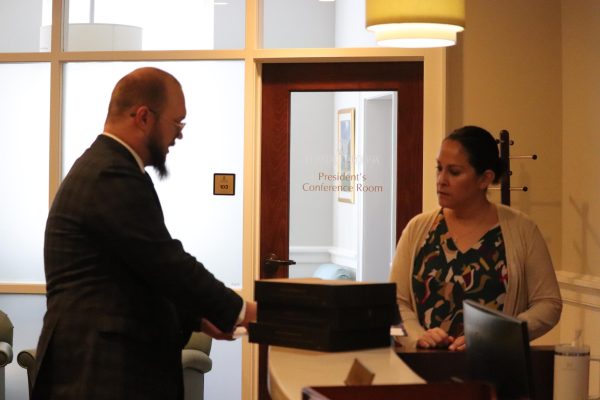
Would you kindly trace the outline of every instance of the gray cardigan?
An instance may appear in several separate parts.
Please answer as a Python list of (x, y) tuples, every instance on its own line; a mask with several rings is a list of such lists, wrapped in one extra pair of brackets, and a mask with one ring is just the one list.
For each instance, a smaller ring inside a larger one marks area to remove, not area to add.
[[(530, 341), (547, 332), (558, 323), (562, 308), (560, 292), (550, 255), (545, 242), (536, 224), (522, 212), (496, 203), (499, 221), (505, 244), (508, 273), (508, 287), (504, 307), (504, 313), (527, 321)], [(413, 266), (415, 257), (424, 242), (436, 216), (441, 212), (439, 208), (433, 211), (417, 215), (406, 226), (399, 241), (393, 260), (390, 281), (397, 283), (397, 300), (402, 318), (409, 337), (398, 339), (401, 345), (414, 348), (418, 339), (424, 332), (416, 313), (412, 283)]]

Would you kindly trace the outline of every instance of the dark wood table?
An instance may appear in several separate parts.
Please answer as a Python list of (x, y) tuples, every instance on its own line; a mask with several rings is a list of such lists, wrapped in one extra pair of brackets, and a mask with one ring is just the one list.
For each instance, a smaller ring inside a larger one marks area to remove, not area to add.
[[(414, 350), (410, 350), (397, 347), (396, 351), (400, 358), (416, 373), (429, 382), (446, 382), (456, 378), (465, 380), (468, 379), (466, 353), (464, 352), (456, 352), (445, 350), (426, 350), (422, 349)], [(536, 400), (553, 400), (554, 350), (554, 346), (531, 346), (530, 350), (533, 383), (533, 387)]]

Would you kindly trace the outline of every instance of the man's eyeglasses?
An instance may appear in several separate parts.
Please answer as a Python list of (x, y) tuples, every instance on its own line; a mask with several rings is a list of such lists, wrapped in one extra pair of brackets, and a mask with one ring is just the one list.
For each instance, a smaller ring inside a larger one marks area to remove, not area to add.
[[(187, 125), (185, 124), (187, 123), (183, 122), (172, 121), (175, 126), (177, 127), (179, 132), (181, 132), (184, 128)], [(157, 116), (159, 115), (156, 111), (149, 107), (147, 107), (150, 112)], [(135, 113), (131, 113), (130, 116), (132, 117), (136, 115)]]
[(186, 125), (186, 123), (184, 122), (179, 122), (173, 121), (173, 122), (180, 132), (183, 130)]

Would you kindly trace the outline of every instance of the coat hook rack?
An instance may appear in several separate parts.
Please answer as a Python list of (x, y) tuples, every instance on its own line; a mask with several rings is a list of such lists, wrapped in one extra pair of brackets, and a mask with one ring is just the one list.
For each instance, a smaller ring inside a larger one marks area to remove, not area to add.
[(497, 140), (500, 146), (500, 157), (503, 161), (506, 167), (506, 172), (501, 179), (500, 185), (501, 195), (501, 203), (510, 206), (511, 200), (510, 191), (521, 191), (525, 192), (529, 190), (527, 186), (514, 187), (510, 185), (510, 178), (512, 174), (510, 167), (510, 159), (526, 159), (537, 160), (537, 154), (528, 155), (512, 156), (510, 154), (510, 146), (514, 144), (514, 141), (510, 139), (509, 131), (503, 129), (500, 133), (500, 139)]

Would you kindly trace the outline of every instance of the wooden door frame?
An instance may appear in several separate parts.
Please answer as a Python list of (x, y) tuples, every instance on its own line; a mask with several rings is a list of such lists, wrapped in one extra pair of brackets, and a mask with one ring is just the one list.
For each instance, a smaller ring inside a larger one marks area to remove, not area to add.
[[(423, 138), (423, 94), (424, 63), (420, 61), (398, 61), (394, 62), (301, 63), (262, 64), (261, 159), (260, 266), (260, 278), (287, 277), (289, 268), (283, 266), (273, 275), (266, 274), (262, 266), (269, 254), (276, 253), (281, 259), (289, 257), (289, 204), (289, 190), (290, 112), (291, 92), (322, 91), (392, 91), (398, 92), (397, 111), (397, 164), (396, 241), (407, 222), (422, 210)], [(269, 399), (266, 385), (267, 361), (267, 348), (261, 344), (259, 351), (259, 399)]]
[[(409, 219), (422, 210), (423, 139), (423, 62), (405, 62), (298, 63), (266, 64), (262, 65), (261, 162), (261, 197), (260, 256), (261, 264), (271, 252), (282, 258), (289, 257), (289, 231), (287, 227), (274, 231), (271, 226), (281, 226), (289, 217), (289, 203), (290, 93), (296, 91), (398, 91), (397, 112), (397, 149), (398, 165), (405, 165), (409, 168), (398, 168), (397, 174), (396, 227), (396, 241)], [(283, 267), (273, 276), (267, 276), (261, 268), (260, 277), (287, 277), (287, 268)]]

